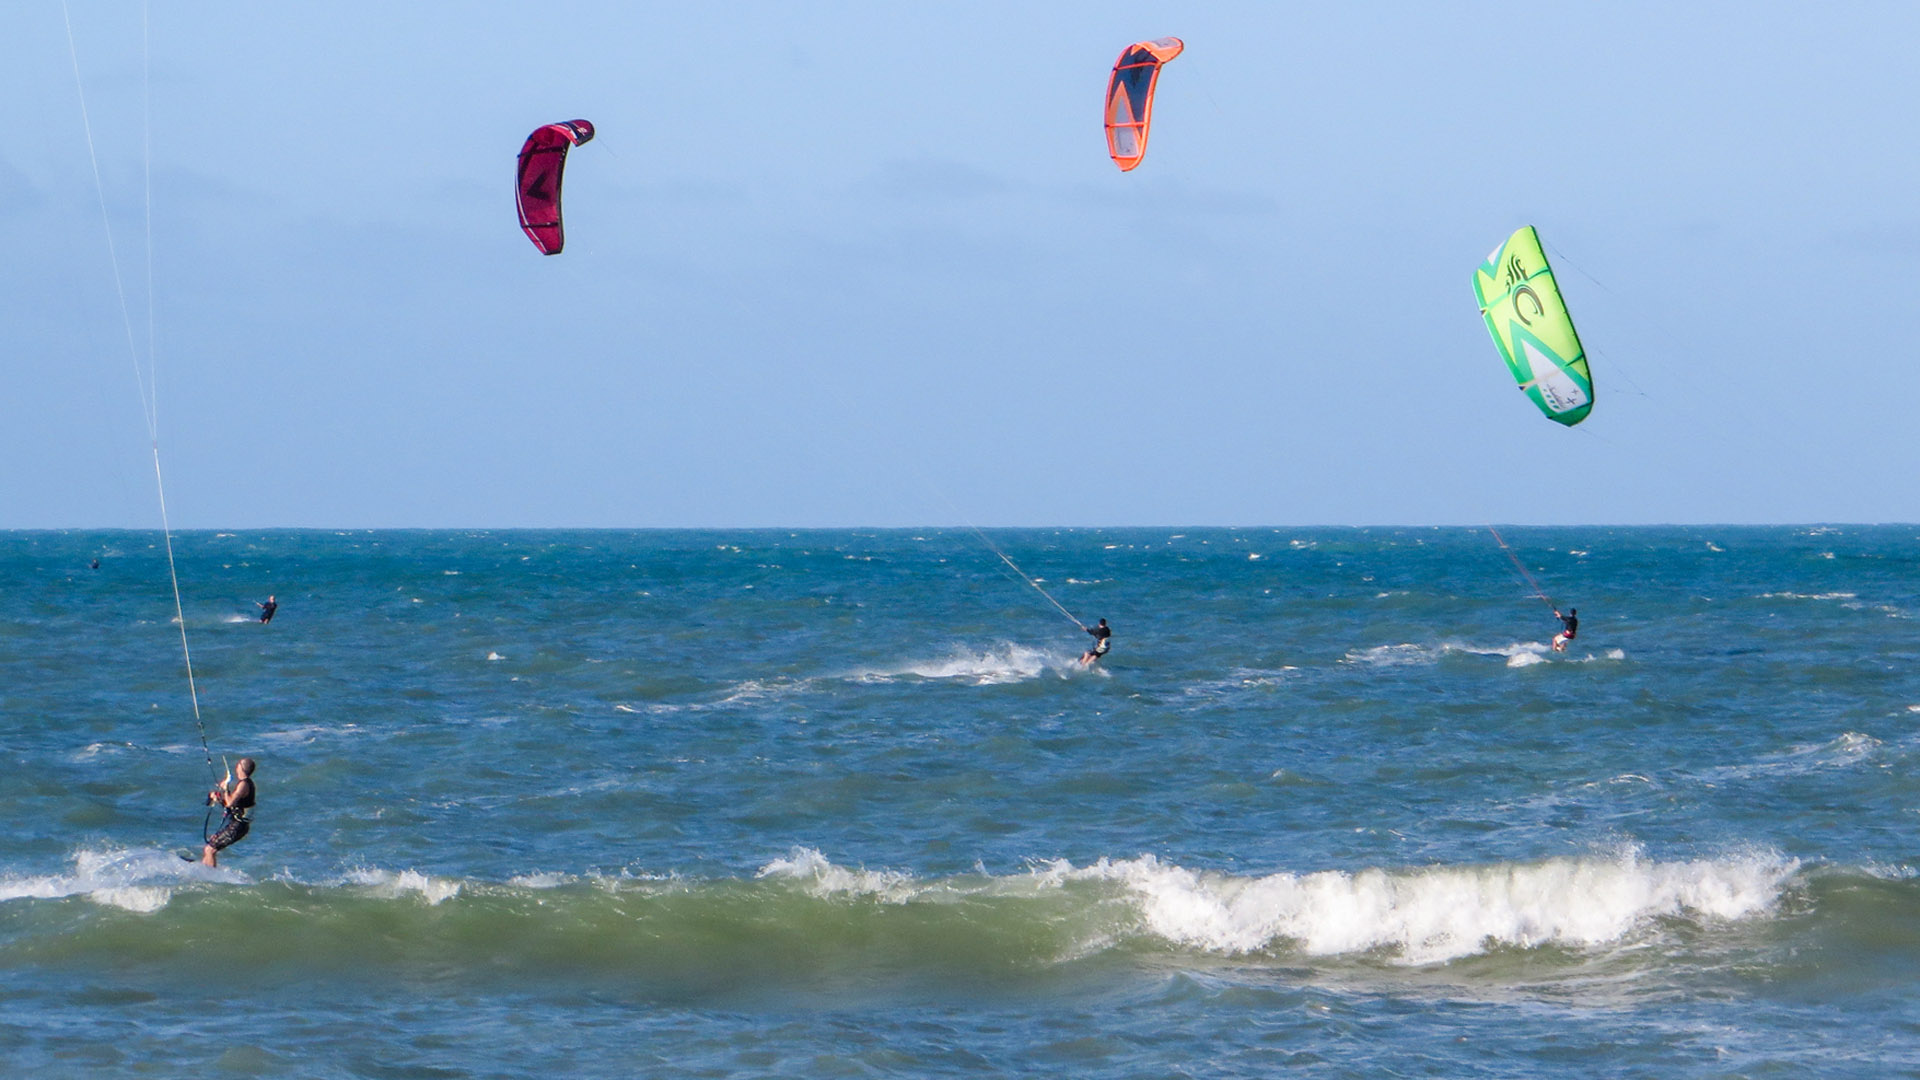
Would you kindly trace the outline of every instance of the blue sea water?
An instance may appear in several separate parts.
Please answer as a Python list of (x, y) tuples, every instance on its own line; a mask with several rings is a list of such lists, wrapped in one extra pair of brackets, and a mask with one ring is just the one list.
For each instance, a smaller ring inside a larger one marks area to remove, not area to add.
[[(1484, 529), (1000, 529), (991, 538), (1082, 620), (1111, 619), (1113, 654), (1093, 671), (1075, 663), (1088, 639), (967, 531), (191, 532), (177, 537), (187, 633), (211, 756), (259, 759), (257, 825), (212, 871), (175, 857), (199, 846), (209, 770), (192, 710), (159, 536), (134, 532), (0, 533), (0, 1062), (6, 1075), (395, 1077), (862, 1076), (1880, 1076), (1920, 1072), (1920, 783), (1920, 528), (1516, 528), (1503, 533), (1545, 590), (1581, 611), (1581, 634), (1564, 655), (1544, 648), (1557, 624)], [(253, 603), (272, 593), (280, 614), (261, 626)]]

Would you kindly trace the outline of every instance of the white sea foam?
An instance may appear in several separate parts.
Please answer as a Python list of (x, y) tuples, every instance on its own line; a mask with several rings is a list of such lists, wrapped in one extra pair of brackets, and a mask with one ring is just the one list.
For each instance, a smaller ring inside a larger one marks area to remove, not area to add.
[(1759, 598), (1766, 599), (1827, 600), (1851, 600), (1857, 598), (1857, 594), (1850, 592), (1831, 592), (1815, 594), (1807, 594), (1791, 592), (1771, 592), (1762, 594)]
[(1848, 768), (1875, 759), (1884, 745), (1881, 740), (1859, 732), (1846, 732), (1824, 743), (1795, 745), (1783, 752), (1764, 756), (1754, 761), (1705, 770), (1697, 775), (1710, 780), (1745, 779), (1760, 776), (1785, 776), (1802, 775), (1828, 769)]
[(803, 691), (812, 685), (812, 679), (747, 679), (734, 684), (723, 697), (702, 707), (717, 707), (756, 702), (773, 698), (784, 697), (796, 692)]
[(346, 879), (349, 883), (363, 887), (375, 895), (384, 898), (398, 898), (414, 895), (421, 897), (430, 905), (438, 905), (458, 895), (462, 888), (462, 883), (455, 880), (434, 877), (414, 870), (395, 872), (377, 869), (359, 869), (349, 873)]
[(1549, 662), (1593, 662), (1603, 660), (1622, 660), (1627, 657), (1623, 649), (1613, 648), (1600, 653), (1556, 658), (1548, 644), (1536, 641), (1514, 642), (1502, 645), (1483, 645), (1451, 640), (1432, 645), (1406, 643), (1351, 650), (1345, 656), (1343, 662), (1379, 667), (1394, 667), (1432, 664), (1449, 655), (1460, 654), (1504, 658), (1508, 668), (1523, 668)]
[(1402, 643), (1362, 649), (1348, 650), (1342, 662), (1382, 667), (1404, 666), (1431, 663), (1438, 659), (1440, 652), (1431, 647), (1410, 643)]
[(1913, 867), (1905, 864), (1894, 864), (1869, 861), (1858, 868), (1867, 875), (1881, 880), (1896, 881), (1912, 880), (1919, 875)]
[(1065, 679), (1090, 671), (1078, 662), (1078, 656), (1004, 642), (994, 647), (980, 651), (961, 648), (938, 660), (908, 662), (898, 667), (855, 671), (847, 677), (864, 682), (883, 682), (909, 676), (927, 679), (954, 679), (977, 685), (994, 685), (1021, 682), (1047, 675)]
[(170, 888), (154, 886), (125, 886), (95, 890), (87, 894), (90, 901), (140, 914), (150, 914), (166, 906), (173, 894)]
[(1557, 858), (1541, 862), (1275, 875), (1251, 878), (1197, 872), (1162, 863), (1149, 854), (1133, 860), (1104, 860), (1079, 870), (1056, 865), (1043, 872), (1059, 880), (1103, 880), (1121, 883), (1135, 904), (1144, 930), (1182, 946), (1239, 955), (1288, 944), (1312, 956), (1386, 953), (1407, 964), (1436, 964), (1502, 947), (1601, 947), (1623, 941), (1658, 917), (1736, 920), (1771, 910), (1799, 863), (1773, 854), (1661, 864), (1628, 852), (1611, 857)]
[(815, 680), (806, 678), (776, 678), (772, 679), (747, 679), (730, 684), (721, 696), (712, 700), (687, 702), (657, 702), (640, 705), (614, 704), (614, 710), (633, 714), (654, 715), (687, 712), (697, 712), (780, 699), (812, 688)]
[(516, 876), (509, 880), (509, 884), (523, 888), (536, 889), (550, 889), (562, 887), (577, 880), (573, 875), (555, 872), (542, 872)]
[(133, 744), (124, 742), (94, 742), (72, 754), (70, 760), (82, 761), (104, 755), (116, 755), (126, 751), (139, 749)]
[(181, 860), (172, 852), (150, 849), (130, 850), (83, 850), (73, 853), (70, 873), (0, 877), (0, 902), (19, 899), (56, 899), (81, 895), (96, 903), (144, 915), (166, 907), (177, 887), (194, 881), (249, 882), (247, 877), (229, 869), (208, 868)]
[(361, 730), (357, 724), (341, 723), (332, 725), (312, 724), (300, 725), (276, 731), (266, 732), (257, 736), (259, 741), (272, 744), (310, 744), (325, 736), (358, 735)]
[(818, 897), (841, 896), (872, 897), (890, 902), (906, 902), (920, 891), (912, 875), (898, 871), (854, 870), (836, 866), (817, 850), (796, 846), (786, 858), (773, 860), (756, 873), (756, 878), (786, 879), (803, 883), (809, 893)]
[(1298, 667), (1287, 665), (1275, 670), (1236, 668), (1225, 678), (1200, 682), (1184, 688), (1183, 695), (1191, 697), (1219, 697), (1245, 690), (1269, 688), (1282, 685), (1297, 677)]

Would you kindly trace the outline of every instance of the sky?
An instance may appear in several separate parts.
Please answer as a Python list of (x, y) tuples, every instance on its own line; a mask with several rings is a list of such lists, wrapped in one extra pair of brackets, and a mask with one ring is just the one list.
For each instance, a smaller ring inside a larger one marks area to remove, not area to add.
[[(167, 504), (175, 528), (1574, 524), (1920, 521), (1910, 416), (1920, 373), (1908, 351), (1920, 272), (1920, 141), (1913, 138), (1920, 6), (1787, 4), (779, 3), (154, 4), (144, 73), (139, 0), (70, 0), (73, 38), (129, 313), (123, 324), (60, 2), (30, 0), (0, 10), (0, 528), (155, 527), (159, 511), (137, 380), (151, 311)], [(1593, 363), (1596, 409), (1574, 430), (1548, 421), (1514, 388), (1473, 302), (1472, 269), (1513, 230), (1538, 227)], [(513, 157), (533, 127), (580, 116), (599, 132), (567, 164), (565, 253), (543, 259), (517, 228)], [(1124, 175), (1108, 159), (1099, 115), (1107, 74), (1124, 45), (1172, 34), (1187, 45), (1161, 76), (1147, 161)]]

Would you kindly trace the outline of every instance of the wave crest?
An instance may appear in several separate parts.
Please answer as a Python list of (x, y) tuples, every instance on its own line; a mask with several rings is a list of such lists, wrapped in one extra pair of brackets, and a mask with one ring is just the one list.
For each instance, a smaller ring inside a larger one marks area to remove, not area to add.
[(1253, 953), (1290, 942), (1311, 956), (1388, 952), (1407, 964), (1438, 964), (1501, 946), (1532, 948), (1547, 945), (1594, 947), (1621, 941), (1650, 920), (1674, 915), (1735, 920), (1771, 909), (1799, 864), (1795, 860), (1767, 857), (1659, 863), (1628, 853), (1612, 858), (1557, 858), (1535, 863), (1435, 867), (1412, 870), (1329, 871), (1246, 878), (1199, 872), (1162, 864), (1151, 855), (1120, 862), (1104, 860), (1065, 877), (1119, 881), (1137, 901), (1145, 928), (1175, 944), (1230, 954)]

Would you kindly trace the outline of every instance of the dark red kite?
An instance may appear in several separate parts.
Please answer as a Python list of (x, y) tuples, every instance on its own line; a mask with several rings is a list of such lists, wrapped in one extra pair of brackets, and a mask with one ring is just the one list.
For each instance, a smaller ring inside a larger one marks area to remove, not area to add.
[(562, 179), (568, 150), (571, 146), (588, 142), (595, 136), (594, 126), (587, 120), (577, 119), (572, 121), (550, 124), (537, 129), (528, 136), (518, 157), (517, 205), (521, 226), (534, 245), (545, 255), (560, 254), (564, 244), (561, 208)]
[(1184, 51), (1181, 39), (1169, 37), (1135, 43), (1123, 50), (1112, 71), (1106, 97), (1105, 128), (1111, 157), (1122, 171), (1130, 171), (1140, 164), (1146, 152), (1154, 93), (1161, 67)]

